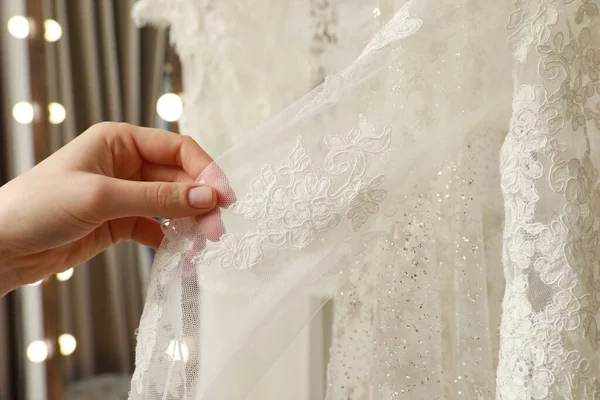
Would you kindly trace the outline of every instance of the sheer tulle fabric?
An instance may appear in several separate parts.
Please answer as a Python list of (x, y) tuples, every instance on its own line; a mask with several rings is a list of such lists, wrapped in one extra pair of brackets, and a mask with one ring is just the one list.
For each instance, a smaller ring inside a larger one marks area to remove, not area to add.
[[(600, 28), (597, 4), (587, 0), (543, 0), (508, 3), (486, 0), (378, 1), (376, 17), (386, 22), (347, 67), (328, 77), (322, 85), (237, 142), (198, 177), (218, 190), (223, 208), (207, 218), (171, 221), (157, 256), (139, 333), (130, 399), (244, 399), (286, 347), (326, 302), (333, 301), (335, 312), (325, 399), (462, 398), (501, 399), (590, 398), (600, 395), (596, 331), (598, 263), (598, 185), (595, 159), (600, 123)], [(165, 20), (173, 25), (173, 36), (185, 63), (195, 43), (185, 36), (199, 29), (190, 12), (200, 4), (185, 0), (166, 2), (162, 13), (155, 12), (157, 1), (145, 0), (136, 10), (139, 20)]]

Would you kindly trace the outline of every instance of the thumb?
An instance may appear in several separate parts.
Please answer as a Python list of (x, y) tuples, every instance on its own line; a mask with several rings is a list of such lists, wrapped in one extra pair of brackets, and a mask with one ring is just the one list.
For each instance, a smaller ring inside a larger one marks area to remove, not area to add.
[(148, 182), (130, 181), (110, 178), (108, 185), (104, 213), (110, 219), (134, 216), (173, 218), (202, 215), (211, 211), (216, 207), (218, 196), (211, 187), (195, 183), (173, 182)]

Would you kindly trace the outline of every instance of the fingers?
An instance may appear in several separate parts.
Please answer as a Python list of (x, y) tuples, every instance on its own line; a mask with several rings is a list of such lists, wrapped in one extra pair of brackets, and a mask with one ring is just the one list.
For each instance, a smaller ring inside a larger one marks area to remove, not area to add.
[(160, 245), (164, 236), (160, 222), (151, 218), (143, 217), (127, 217), (108, 221), (83, 238), (79, 240), (61, 248), (50, 251), (63, 259), (56, 265), (60, 268), (72, 267), (83, 263), (105, 250), (120, 242), (132, 240), (144, 245), (157, 249)]
[(61, 247), (26, 256), (20, 259), (20, 264), (15, 270), (19, 277), (19, 285), (31, 283), (51, 275), (79, 265), (89, 260), (98, 254), (119, 242), (133, 240), (144, 245), (155, 248), (159, 247), (164, 236), (160, 222), (147, 217), (129, 217), (112, 220), (103, 224), (89, 234), (78, 240)]
[(133, 216), (140, 216), (172, 218), (203, 215), (216, 208), (218, 196), (211, 187), (194, 183), (174, 182), (145, 182), (129, 181), (111, 178), (106, 179), (100, 192), (102, 199), (95, 204), (104, 220)]
[(106, 122), (95, 125), (91, 130), (98, 131), (107, 142), (112, 161), (106, 170), (111, 172), (105, 175), (123, 179), (138, 179), (146, 181), (188, 182), (199, 177), (218, 192), (218, 205), (222, 207), (228, 207), (236, 201), (235, 193), (229, 186), (226, 176), (207, 153), (190, 137), (176, 134), (159, 129), (145, 128), (127, 124)]
[[(160, 245), (164, 236), (161, 226), (161, 223), (153, 219), (144, 217), (129, 217), (113, 220), (108, 223), (111, 233), (113, 243), (132, 240), (144, 245), (157, 249)], [(111, 245), (109, 243), (107, 247)]]
[(169, 182), (185, 182), (192, 183), (195, 178), (190, 176), (182, 169), (178, 167), (167, 166), (148, 163), (144, 163), (141, 168), (140, 173), (140, 180), (144, 181)]
[(97, 129), (102, 131), (109, 143), (115, 163), (122, 162), (124, 152), (136, 152), (142, 161), (156, 164), (180, 167), (189, 175), (193, 177), (199, 176), (205, 167), (212, 162), (211, 158), (191, 137), (177, 134), (158, 129), (140, 127), (127, 124), (105, 123), (100, 125)]

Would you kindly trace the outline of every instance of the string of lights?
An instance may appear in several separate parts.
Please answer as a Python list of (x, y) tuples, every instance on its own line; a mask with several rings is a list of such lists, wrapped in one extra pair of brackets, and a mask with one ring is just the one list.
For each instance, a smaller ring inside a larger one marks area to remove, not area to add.
[[(7, 24), (8, 32), (16, 39), (27, 40), (36, 27), (33, 21), (25, 16), (18, 15), (10, 18)], [(18, 122), (22, 124), (29, 124), (33, 122), (38, 111), (38, 105), (27, 101), (21, 101), (14, 105), (12, 111), (13, 118)], [(61, 26), (57, 21), (47, 18), (44, 22), (44, 37), (47, 42), (57, 42), (62, 36), (62, 30)], [(50, 102), (47, 106), (49, 122), (53, 124), (61, 124), (66, 118), (66, 111), (63, 105), (57, 102)]]
[[(34, 311), (41, 316), (40, 320), (43, 324), (40, 329), (33, 329), (40, 337), (26, 343), (25, 355), (31, 364), (45, 364), (54, 357), (68, 356), (74, 353), (77, 347), (77, 340), (72, 334), (65, 332), (58, 334), (58, 324), (53, 323), (58, 314), (58, 310), (52, 310), (50, 324), (47, 315), (47, 295), (44, 291), (56, 292), (56, 288), (43, 288), (42, 284), (55, 278), (57, 282), (65, 282), (73, 276), (73, 268), (29, 286), (40, 287), (43, 293), (30, 292), (24, 297), (25, 303), (24, 308), (29, 312)], [(34, 81), (34, 77), (30, 76), (31, 87), (29, 93), (31, 101), (25, 100), (17, 101), (12, 108), (12, 116), (18, 124), (31, 125), (33, 130), (35, 153), (34, 162), (39, 162), (41, 158), (49, 155), (47, 145), (38, 143), (40, 136), (46, 135), (47, 129), (36, 129), (35, 124), (43, 125), (47, 123), (55, 125), (62, 124), (67, 117), (67, 111), (63, 105), (56, 101), (39, 101), (48, 97), (48, 93), (39, 94), (40, 80)], [(41, 9), (37, 6), (33, 12), (26, 6), (27, 12), (37, 16), (15, 15), (9, 18), (7, 24), (7, 29), (13, 40), (18, 41), (30, 41), (29, 45), (24, 47), (28, 49), (30, 66), (41, 58), (38, 53), (36, 60), (32, 52), (45, 50), (32, 40), (39, 40), (42, 33), (44, 42), (54, 43), (60, 40), (62, 36), (62, 27), (58, 21), (51, 19), (40, 20)], [(50, 400), (58, 399), (62, 394), (62, 384), (57, 382), (62, 375), (63, 371), (49, 370), (60, 366), (61, 362), (46, 366), (47, 389), (44, 397)], [(37, 381), (39, 375), (30, 373), (25, 376), (26, 382), (29, 388), (26, 392), (28, 399), (39, 395), (44, 382)], [(27, 297), (33, 297), (39, 301), (27, 301)], [(38, 371), (31, 368), (26, 367), (26, 371)], [(55, 301), (51, 301), (51, 306), (55, 306)], [(34, 327), (41, 324), (33, 322)], [(46, 142), (48, 137), (41, 137)], [(55, 325), (50, 330), (48, 325)], [(41, 71), (46, 68), (42, 64)], [(27, 2), (28, 7), (32, 4)], [(43, 116), (42, 112), (48, 113)], [(31, 326), (31, 316), (29, 320)]]

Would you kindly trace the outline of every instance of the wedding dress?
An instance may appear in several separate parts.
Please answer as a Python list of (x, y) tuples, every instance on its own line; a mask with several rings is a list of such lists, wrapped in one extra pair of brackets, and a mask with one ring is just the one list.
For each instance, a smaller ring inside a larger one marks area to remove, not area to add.
[[(151, 282), (139, 329), (130, 399), (244, 399), (298, 334), (327, 302), (333, 301), (334, 313), (325, 399), (600, 399), (598, 335), (600, 274), (600, 194), (597, 168), (600, 140), (600, 14), (597, 0), (517, 0), (509, 3), (489, 0), (409, 0), (288, 2), (258, 1), (142, 0), (133, 13), (139, 22), (167, 22), (185, 70), (185, 131), (214, 133), (202, 146), (219, 155), (198, 179), (219, 191), (221, 208), (207, 218), (171, 220), (153, 267)], [(324, 74), (326, 82), (285, 108), (285, 103)], [(208, 295), (212, 301), (208, 320), (202, 302)], [(270, 119), (272, 107), (283, 110)], [(256, 129), (243, 135), (240, 127)]]

